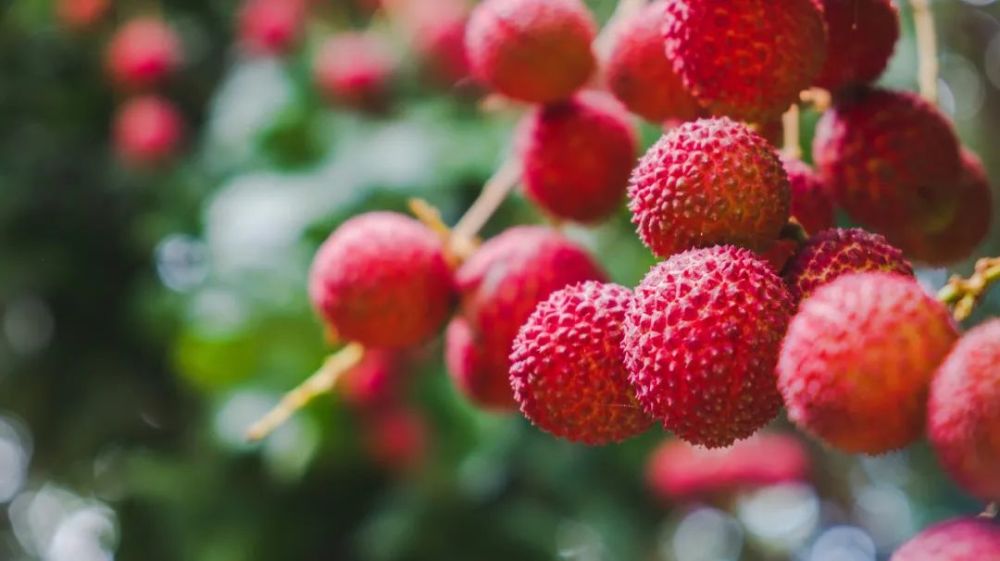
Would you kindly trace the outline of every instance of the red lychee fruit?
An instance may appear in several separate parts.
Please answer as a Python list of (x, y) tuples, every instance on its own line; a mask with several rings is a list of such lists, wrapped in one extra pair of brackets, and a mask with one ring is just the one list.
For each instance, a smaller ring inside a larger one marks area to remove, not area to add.
[(658, 123), (671, 119), (686, 121), (696, 118), (702, 111), (698, 103), (685, 88), (664, 51), (662, 29), (666, 2), (658, 1), (651, 4), (621, 24), (617, 31), (606, 65), (605, 77), (610, 90), (629, 110), (649, 121)]
[(681, 500), (751, 489), (790, 482), (805, 481), (809, 476), (811, 462), (807, 451), (799, 440), (789, 435), (774, 433), (759, 433), (744, 441), (738, 442), (728, 448), (711, 450), (691, 445), (680, 440), (666, 440), (651, 455), (646, 466), (646, 478), (648, 485), (655, 495), (668, 501)]
[(388, 91), (388, 85), (395, 69), (395, 60), (385, 44), (375, 36), (358, 33), (343, 33), (326, 39), (319, 49), (313, 64), (314, 79), (320, 89), (331, 101), (365, 109), (376, 108), (384, 102)]
[(479, 333), (475, 332), (466, 320), (460, 316), (452, 319), (446, 330), (445, 339), (445, 361), (450, 376), (455, 386), (461, 393), (478, 406), (486, 409), (498, 411), (512, 410), (516, 408), (508, 375), (508, 364), (503, 355), (503, 342), (490, 342), (501, 347), (496, 350), (487, 351), (484, 347), (485, 342)]
[(812, 234), (834, 227), (834, 209), (831, 195), (814, 170), (800, 160), (793, 158), (782, 156), (782, 163), (790, 184), (791, 200), (791, 214), (800, 224), (807, 233)]
[(967, 332), (953, 348), (936, 374), (931, 386), (928, 413), (928, 434), (940, 460), (950, 475), (964, 488), (977, 497), (987, 501), (1000, 501), (1000, 319), (992, 319)]
[(413, 48), (427, 70), (435, 80), (450, 85), (456, 84), (469, 76), (469, 67), (465, 43), (466, 26), (468, 21), (470, 9), (466, 0), (395, 0), (386, 3), (386, 9), (393, 21), (406, 33)]
[(920, 224), (930, 221), (944, 209), (952, 209), (956, 199), (954, 186), (961, 169), (958, 139), (946, 118), (934, 107), (915, 94), (868, 88), (842, 96), (824, 115), (817, 125), (813, 151), (817, 171), (823, 181), (833, 192), (838, 204), (861, 224), (886, 234), (908, 223)]
[(524, 226), (511, 228), (484, 243), (463, 265), (455, 275), (462, 296), (464, 317), (468, 321), (470, 345), (465, 346), (473, 360), (463, 363), (480, 367), (452, 373), (459, 382), (459, 389), (467, 392), (467, 397), (475, 403), (489, 409), (513, 409), (515, 405), (509, 380), (510, 356), (513, 341), (519, 329), (537, 305), (553, 292), (571, 284), (589, 280), (604, 280), (604, 273), (586, 252), (574, 243), (549, 228)]
[(56, 7), (56, 14), (60, 22), (71, 29), (83, 29), (91, 27), (104, 17), (110, 7), (110, 0), (58, 0)]
[(637, 151), (635, 131), (628, 115), (616, 100), (603, 93), (579, 94), (565, 102), (537, 107), (525, 116), (519, 130), (518, 149), (523, 171), (523, 182), (526, 195), (547, 213), (558, 218), (582, 222), (594, 222), (606, 218), (621, 206)]
[(632, 297), (630, 289), (617, 285), (590, 281), (567, 287), (553, 293), (537, 306), (520, 330), (514, 342), (511, 358), (510, 379), (514, 394), (523, 414), (536, 426), (556, 436), (577, 442), (596, 445), (624, 440), (645, 431), (652, 423), (639, 404), (629, 383), (621, 346), (623, 322)]
[(360, 363), (346, 373), (338, 383), (338, 387), (345, 402), (355, 409), (366, 412), (398, 404), (401, 396), (404, 361), (399, 352), (374, 349), (367, 349)]
[(893, 554), (889, 561), (980, 561), (1000, 559), (1000, 525), (996, 521), (983, 518), (961, 518), (947, 521), (931, 526), (903, 545)]
[(673, 0), (667, 3), (663, 31), (667, 55), (688, 91), (715, 115), (724, 115), (745, 121), (762, 122), (778, 116), (797, 100), (800, 92), (812, 84), (823, 64), (826, 53), (826, 28), (820, 6), (812, 0)]
[(943, 189), (951, 190), (955, 196), (955, 203), (949, 206), (941, 205), (933, 217), (923, 221), (912, 221), (887, 233), (888, 238), (902, 248), (905, 253), (918, 261), (933, 265), (947, 265), (969, 257), (989, 231), (992, 218), (993, 200), (988, 178), (978, 157), (968, 150), (962, 150), (962, 169), (960, 177)]
[(113, 126), (115, 148), (122, 160), (131, 165), (142, 167), (163, 164), (176, 154), (182, 141), (184, 129), (182, 116), (172, 102), (160, 97), (151, 95), (134, 98), (128, 101), (118, 110)]
[(532, 103), (547, 103), (565, 99), (586, 83), (597, 65), (590, 45), (595, 37), (595, 22), (585, 6), (580, 0), (485, 0), (474, 9), (466, 31), (466, 47), (473, 75), (482, 83), (511, 98)]
[(430, 428), (424, 416), (417, 410), (401, 406), (379, 411), (363, 420), (362, 433), (365, 446), (372, 460), (387, 471), (399, 474), (403, 474), (417, 470), (426, 459), (430, 442)]
[(776, 415), (782, 403), (775, 384), (775, 367), (782, 338), (794, 306), (787, 289), (772, 268), (749, 250), (726, 245), (682, 252), (655, 266), (636, 288), (633, 305), (626, 317), (623, 344), (631, 382), (646, 412), (683, 440), (710, 448), (724, 447), (753, 434)]
[(158, 84), (177, 70), (181, 63), (181, 44), (176, 34), (164, 21), (152, 18), (137, 18), (128, 22), (116, 31), (108, 46), (106, 61), (108, 73), (116, 84), (129, 88), (144, 88)]
[(241, 42), (251, 53), (278, 55), (286, 53), (297, 41), (302, 30), (307, 10), (305, 0), (246, 0), (240, 10), (238, 23)]
[(914, 279), (892, 273), (869, 272), (844, 275), (821, 287), (802, 302), (788, 329), (778, 365), (778, 385), (784, 397), (789, 417), (796, 425), (832, 446), (851, 453), (880, 454), (906, 446), (923, 433), (927, 395), (931, 377), (957, 338), (956, 328), (946, 307), (924, 292)]
[(819, 287), (845, 274), (878, 271), (913, 276), (913, 270), (899, 249), (889, 244), (883, 236), (856, 229), (833, 229), (825, 230), (813, 236), (802, 246), (793, 259), (785, 268), (784, 277), (796, 302), (808, 297)]
[(828, 32), (827, 58), (814, 84), (819, 87), (834, 91), (850, 86), (872, 82), (880, 76), (887, 65), (899, 36), (899, 19), (897, 10), (890, 0), (821, 0)]
[(442, 242), (436, 234), (415, 220), (397, 213), (387, 212), (369, 212), (350, 219), (334, 231), (317, 252), (310, 271), (309, 292), (313, 305), (328, 325), (342, 340), (358, 342), (367, 347), (399, 348), (415, 345), (434, 335), (450, 315), (455, 298), (453, 277), (444, 255)]
[(790, 187), (780, 160), (772, 147), (747, 126), (724, 117), (688, 122), (666, 134), (647, 151), (633, 171), (628, 191), (633, 221), (643, 242), (658, 256), (665, 257), (687, 249), (718, 244), (734, 244), (758, 250), (764, 249), (774, 241), (789, 217)]

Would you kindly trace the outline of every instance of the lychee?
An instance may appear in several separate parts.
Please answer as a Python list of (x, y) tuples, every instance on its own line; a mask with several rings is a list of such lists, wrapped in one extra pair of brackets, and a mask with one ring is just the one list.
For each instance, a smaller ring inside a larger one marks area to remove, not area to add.
[(109, 74), (115, 83), (128, 88), (144, 88), (158, 84), (177, 70), (181, 63), (181, 47), (179, 39), (172, 29), (163, 21), (153, 18), (137, 18), (128, 22), (115, 32), (108, 46), (106, 62)]
[(828, 32), (828, 42), (827, 57), (821, 70), (814, 82), (816, 86), (835, 91), (854, 85), (872, 82), (880, 76), (887, 65), (899, 36), (899, 15), (891, 0), (821, 0)]
[(832, 228), (834, 224), (834, 211), (832, 197), (814, 170), (798, 159), (782, 156), (782, 163), (790, 184), (791, 200), (791, 214), (809, 234)]
[(643, 242), (658, 256), (665, 257), (687, 249), (718, 244), (734, 244), (757, 250), (765, 249), (775, 240), (789, 217), (790, 187), (781, 162), (771, 145), (747, 126), (724, 117), (687, 122), (666, 134), (647, 151), (633, 171), (628, 191), (634, 223)]
[(605, 78), (611, 92), (631, 111), (649, 121), (658, 123), (671, 119), (685, 121), (695, 119), (703, 111), (698, 103), (685, 88), (665, 54), (662, 31), (666, 2), (658, 1), (651, 4), (621, 24), (618, 30), (606, 64)]
[(395, 62), (386, 45), (374, 35), (349, 32), (333, 36), (324, 41), (317, 52), (313, 66), (314, 79), (321, 91), (332, 101), (363, 109), (374, 109), (385, 103), (389, 82), (395, 69)]
[(636, 288), (633, 305), (626, 317), (623, 345), (631, 381), (646, 412), (685, 441), (712, 448), (727, 446), (754, 433), (777, 415), (781, 402), (776, 386), (774, 370), (782, 337), (793, 309), (792, 300), (784, 284), (771, 267), (748, 250), (728, 245), (682, 252), (655, 266)]
[(880, 454), (906, 446), (923, 433), (927, 395), (932, 375), (957, 338), (956, 328), (946, 307), (927, 294), (914, 279), (893, 273), (869, 272), (844, 275), (821, 287), (802, 302), (788, 329), (778, 365), (778, 382), (791, 420), (803, 430), (846, 452)]
[(604, 94), (584, 93), (564, 102), (537, 107), (526, 115), (520, 126), (518, 147), (523, 173), (523, 182), (526, 195), (546, 212), (554, 217), (582, 222), (594, 222), (607, 217), (620, 207), (636, 155), (636, 136), (628, 115), (616, 100)]
[(1000, 559), (1000, 525), (996, 521), (983, 518), (961, 518), (943, 522), (926, 529), (899, 548), (889, 561), (981, 561)]
[(510, 379), (516, 400), (525, 416), (538, 427), (558, 437), (594, 445), (620, 441), (642, 432), (653, 423), (636, 400), (623, 361), (621, 343), (624, 318), (633, 296), (630, 290), (619, 285), (588, 281), (556, 291), (538, 305), (521, 328), (514, 342), (511, 358)]
[(1000, 501), (1000, 404), (1000, 319), (992, 319), (967, 332), (954, 347), (937, 372), (931, 386), (928, 414), (928, 434), (940, 460), (948, 472), (961, 486), (977, 497), (987, 501)]
[(532, 103), (547, 103), (565, 99), (586, 83), (595, 69), (596, 63), (591, 44), (595, 36), (595, 24), (585, 5), (579, 0), (485, 0), (474, 9), (467, 27), (466, 46), (473, 75), (482, 83), (511, 98)]
[(307, 10), (305, 0), (246, 0), (239, 11), (239, 35), (244, 46), (253, 53), (281, 55), (291, 49), (300, 36)]
[(806, 298), (820, 286), (846, 274), (852, 273), (880, 271), (912, 276), (914, 271), (899, 249), (889, 244), (883, 236), (855, 228), (825, 230), (811, 237), (800, 249), (784, 271), (784, 277), (796, 301)]
[(667, 55), (686, 87), (711, 113), (754, 122), (762, 122), (778, 116), (797, 100), (800, 92), (812, 84), (823, 64), (826, 53), (826, 28), (820, 6), (813, 0), (674, 0), (667, 2), (663, 31)]
[(385, 8), (393, 20), (407, 35), (413, 49), (433, 79), (451, 85), (466, 79), (469, 74), (469, 67), (465, 41), (466, 28), (469, 17), (469, 7), (466, 0), (396, 0), (385, 4)]
[(453, 276), (444, 255), (442, 242), (436, 234), (417, 221), (400, 214), (388, 212), (369, 212), (350, 219), (334, 231), (317, 252), (310, 271), (309, 292), (314, 307), (339, 339), (359, 342), (368, 347), (398, 348), (417, 344), (434, 335), (449, 316), (455, 299)]
[(474, 331), (467, 320), (460, 316), (452, 319), (445, 332), (445, 361), (450, 376), (457, 389), (477, 406), (496, 411), (513, 410), (516, 406), (508, 377), (508, 363), (503, 353), (504, 342), (491, 337), (490, 344), (498, 345), (498, 349), (485, 350), (484, 346), (486, 342), (479, 333)]
[(129, 164), (141, 167), (165, 163), (176, 153), (183, 139), (183, 118), (172, 102), (160, 97), (151, 95), (134, 98), (126, 102), (118, 111), (115, 117), (113, 128), (115, 148), (122, 160)]
[(468, 323), (468, 335), (473, 344), (465, 346), (473, 360), (463, 364), (481, 367), (452, 374), (458, 376), (460, 390), (474, 390), (466, 395), (474, 402), (490, 409), (513, 409), (515, 405), (509, 380), (510, 356), (513, 341), (519, 329), (537, 305), (553, 292), (571, 284), (588, 280), (604, 280), (604, 273), (588, 254), (577, 245), (551, 229), (540, 227), (522, 226), (509, 229), (484, 243), (463, 265), (455, 275), (463, 303), (463, 314)]
[(405, 474), (419, 468), (426, 459), (430, 442), (430, 428), (423, 414), (417, 410), (403, 406), (399, 406), (379, 411), (363, 419), (362, 435), (365, 446), (372, 460), (387, 471), (398, 474)]
[(56, 14), (60, 22), (72, 29), (85, 29), (95, 24), (104, 17), (110, 7), (110, 0), (58, 0), (56, 7)]
[(338, 384), (343, 399), (354, 409), (367, 412), (397, 404), (401, 398), (404, 361), (399, 352), (376, 349), (366, 349), (360, 363), (344, 374)]

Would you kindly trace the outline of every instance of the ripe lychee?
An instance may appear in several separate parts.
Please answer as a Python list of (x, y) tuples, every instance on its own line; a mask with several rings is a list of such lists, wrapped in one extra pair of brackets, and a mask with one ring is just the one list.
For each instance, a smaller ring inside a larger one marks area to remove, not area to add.
[(833, 229), (825, 230), (811, 237), (800, 249), (784, 271), (784, 277), (794, 298), (797, 302), (813, 293), (817, 288), (845, 274), (880, 271), (912, 276), (914, 271), (899, 249), (889, 244), (883, 236), (856, 229)]
[(514, 342), (511, 358), (510, 379), (516, 400), (525, 416), (538, 427), (558, 437), (594, 445), (624, 440), (645, 431), (652, 423), (639, 404), (629, 383), (621, 346), (623, 322), (632, 297), (630, 289), (617, 285), (590, 281), (567, 287), (553, 293), (537, 306), (520, 330)]
[(789, 181), (791, 193), (791, 214), (809, 234), (813, 234), (834, 227), (834, 211), (832, 197), (814, 170), (798, 159), (782, 156), (782, 162)]
[(647, 120), (658, 123), (671, 119), (685, 121), (695, 119), (703, 111), (698, 103), (685, 88), (664, 51), (662, 31), (665, 8), (663, 0), (651, 4), (620, 25), (606, 65), (605, 78), (612, 93), (631, 111)]
[(251, 53), (282, 55), (293, 47), (301, 32), (307, 11), (305, 0), (246, 0), (240, 10), (238, 23), (241, 42)]
[(419, 468), (426, 459), (431, 437), (430, 428), (423, 414), (417, 410), (403, 406), (398, 406), (388, 409), (380, 410), (363, 419), (362, 434), (364, 444), (372, 460), (386, 471), (401, 475), (411, 472)]
[(899, 15), (891, 0), (821, 0), (828, 32), (827, 58), (818, 76), (813, 82), (816, 86), (835, 91), (849, 86), (872, 82), (880, 76), (887, 65), (899, 36)]
[(983, 518), (961, 518), (943, 522), (926, 529), (899, 548), (889, 561), (980, 561), (1000, 559), (1000, 525), (996, 521)]
[(374, 35), (349, 32), (337, 35), (329, 38), (320, 46), (313, 64), (314, 79), (321, 91), (333, 102), (346, 104), (360, 109), (375, 109), (385, 103), (389, 82), (395, 69), (395, 60), (385, 44)]
[(459, 316), (452, 319), (446, 330), (445, 339), (445, 361), (450, 376), (455, 386), (461, 393), (478, 406), (494, 411), (512, 410), (516, 408), (508, 375), (508, 365), (503, 353), (503, 341), (496, 342), (492, 339), (488, 342), (499, 346), (497, 350), (486, 350), (483, 346), (487, 343), (469, 324), (463, 317)]
[(636, 135), (628, 115), (616, 100), (604, 94), (584, 93), (564, 102), (537, 107), (525, 116), (519, 130), (518, 148), (523, 172), (523, 182), (526, 195), (546, 212), (554, 217), (582, 222), (594, 222), (607, 217), (620, 207), (636, 155)]
[(470, 73), (465, 43), (466, 28), (469, 17), (469, 6), (467, 0), (395, 0), (390, 2), (385, 2), (385, 9), (396, 25), (405, 32), (409, 41), (424, 67), (436, 81), (451, 85), (466, 79)]
[(507, 97), (532, 103), (547, 103), (565, 99), (586, 83), (595, 69), (596, 63), (591, 44), (595, 36), (595, 22), (581, 0), (486, 0), (475, 8), (467, 27), (466, 45), (472, 72), (479, 81)]
[(183, 133), (183, 120), (181, 114), (171, 101), (151, 95), (134, 98), (128, 101), (118, 110), (113, 126), (115, 149), (125, 163), (141, 167), (165, 163), (176, 153), (182, 141)]
[(666, 134), (647, 151), (633, 171), (628, 191), (633, 221), (643, 242), (657, 255), (664, 258), (687, 249), (718, 244), (734, 244), (757, 250), (765, 249), (775, 240), (789, 217), (790, 187), (781, 162), (771, 145), (747, 126), (724, 117), (687, 122)]
[(158, 84), (177, 70), (181, 63), (181, 46), (178, 37), (168, 25), (159, 19), (149, 18), (137, 18), (128, 22), (118, 29), (110, 41), (107, 51), (106, 64), (109, 75), (116, 84), (129, 88), (144, 88)]
[(827, 35), (820, 6), (813, 0), (674, 0), (667, 2), (663, 31), (667, 55), (688, 91), (715, 115), (723, 115), (746, 121), (763, 122), (782, 114), (815, 79), (825, 59)]
[(71, 29), (84, 29), (92, 26), (104, 17), (110, 7), (110, 0), (58, 0), (56, 7), (56, 14), (60, 22)]
[(958, 179), (961, 167), (958, 139), (946, 118), (933, 106), (914, 94), (876, 89), (864, 89), (840, 96), (832, 108), (825, 113), (817, 125), (813, 148), (816, 169), (824, 183), (831, 188), (837, 202), (859, 223), (886, 234), (908, 223), (921, 223), (932, 219), (944, 209), (952, 208), (957, 199), (953, 185)]
[(338, 384), (343, 399), (354, 409), (367, 412), (397, 404), (401, 400), (404, 360), (399, 352), (375, 349), (366, 349), (360, 363), (344, 374)]
[(726, 446), (753, 434), (776, 415), (782, 403), (775, 384), (775, 367), (782, 338), (793, 309), (791, 297), (778, 275), (751, 251), (728, 245), (682, 252), (655, 266), (635, 290), (634, 303), (626, 318), (623, 345), (631, 381), (646, 412), (687, 442), (712, 448)]
[(809, 477), (810, 459), (804, 445), (797, 439), (789, 435), (774, 433), (759, 433), (744, 441), (738, 442), (728, 448), (711, 450), (691, 445), (680, 440), (669, 440), (660, 445), (649, 458), (646, 467), (646, 480), (653, 493), (667, 501), (682, 500), (805, 480)]
[(310, 271), (309, 292), (314, 307), (339, 339), (359, 342), (368, 347), (398, 348), (417, 344), (433, 336), (446, 320), (452, 309), (455, 298), (453, 276), (444, 256), (442, 242), (436, 234), (415, 220), (400, 214), (388, 212), (369, 212), (350, 219), (334, 231), (317, 252)]
[(463, 265), (455, 275), (463, 303), (463, 314), (468, 323), (468, 340), (475, 344), (464, 346), (472, 360), (448, 362), (454, 365), (463, 364), (472, 366), (461, 372), (454, 372), (460, 387), (474, 403), (492, 409), (513, 409), (515, 405), (509, 380), (510, 354), (513, 341), (519, 329), (537, 305), (553, 292), (571, 284), (589, 280), (603, 280), (605, 275), (601, 269), (582, 248), (549, 228), (524, 226), (509, 229), (484, 243)]
[(957, 338), (956, 328), (946, 307), (927, 294), (914, 279), (893, 273), (869, 272), (844, 275), (821, 287), (802, 302), (788, 329), (778, 365), (778, 385), (784, 397), (790, 419), (803, 430), (846, 452), (880, 454), (906, 446), (923, 433), (927, 395), (932, 375)]
[(948, 472), (960, 485), (974, 495), (986, 501), (1000, 501), (1000, 404), (1000, 319), (992, 319), (972, 329), (960, 339), (938, 370), (931, 385), (928, 413), (928, 434), (940, 460)]

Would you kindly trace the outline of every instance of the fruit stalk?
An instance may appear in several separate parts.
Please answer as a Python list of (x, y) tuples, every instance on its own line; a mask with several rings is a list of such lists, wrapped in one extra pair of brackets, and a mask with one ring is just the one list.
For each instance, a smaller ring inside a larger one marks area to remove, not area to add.
[(286, 421), (292, 415), (310, 402), (316, 397), (332, 390), (341, 376), (359, 363), (364, 355), (364, 347), (357, 343), (350, 343), (326, 359), (320, 369), (299, 385), (284, 395), (280, 402), (247, 430), (246, 437), (248, 441), (259, 441), (265, 438)]
[(914, 22), (918, 53), (918, 74), (919, 88), (921, 96), (928, 101), (937, 104), (937, 79), (938, 71), (937, 48), (937, 41), (935, 28), (929, 0), (910, 0)]
[(783, 152), (788, 157), (797, 159), (801, 159), (802, 153), (800, 142), (800, 125), (799, 121), (800, 115), (798, 104), (792, 104), (782, 117), (783, 135)]
[(991, 502), (986, 506), (984, 510), (979, 516), (980, 518), (991, 519), (996, 519), (1000, 511), (1000, 503), (995, 502)]
[(975, 306), (992, 284), (1000, 280), (1000, 257), (981, 258), (976, 264), (974, 273), (967, 279), (956, 275), (950, 278), (947, 284), (938, 292), (937, 297), (941, 302), (953, 306), (953, 313), (957, 322), (968, 318)]
[(467, 257), (475, 247), (474, 239), (479, 231), (485, 224), (517, 183), (521, 174), (521, 165), (516, 159), (511, 157), (506, 160), (485, 183), (479, 196), (455, 225), (451, 232), (449, 247), (451, 253), (462, 258)]

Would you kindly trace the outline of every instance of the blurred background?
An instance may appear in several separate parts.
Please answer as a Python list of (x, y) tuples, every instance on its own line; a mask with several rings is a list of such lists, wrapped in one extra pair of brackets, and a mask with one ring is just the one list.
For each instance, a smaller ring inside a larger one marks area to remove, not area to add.
[[(290, 41), (255, 29), (237, 0), (90, 1), (10, 0), (0, 2), (0, 561), (447, 560), (877, 561), (928, 522), (981, 509), (944, 478), (924, 443), (888, 457), (860, 458), (830, 452), (802, 439), (813, 465), (802, 480), (679, 501), (647, 483), (647, 459), (667, 436), (658, 429), (622, 445), (591, 449), (547, 437), (519, 417), (480, 413), (456, 394), (444, 369), (438, 340), (398, 364), (406, 393), (390, 411), (371, 414), (342, 392), (319, 400), (260, 445), (244, 442), (245, 428), (318, 366), (329, 349), (303, 289), (314, 249), (339, 222), (366, 209), (405, 209), (408, 197), (426, 197), (453, 224), (508, 152), (518, 107), (483, 105), (482, 96), (463, 76), (458, 43), (408, 20), (400, 0), (380, 8), (375, 0), (314, 0), (311, 15)], [(954, 119), (964, 143), (982, 156), (995, 188), (1000, 180), (1000, 3), (994, 0), (933, 1), (941, 46), (940, 105)], [(155, 90), (177, 110), (165, 138), (134, 139), (118, 113), (131, 97), (108, 78), (106, 47), (116, 28), (139, 15), (160, 17), (176, 34), (183, 55), (174, 74)], [(352, 100), (312, 72), (326, 39), (354, 29), (379, 43), (387, 72), (377, 102)], [(624, 210), (598, 229), (568, 228), (568, 234), (590, 248), (618, 282), (633, 286), (654, 261), (637, 239)], [(883, 83), (916, 90), (916, 54), (909, 11), (903, 5), (903, 34)], [(515, 193), (488, 224), (487, 236), (516, 223), (541, 222), (541, 217)], [(920, 279), (931, 289), (942, 285), (951, 271), (920, 270)], [(1000, 312), (1000, 291), (995, 291), (971, 321)], [(600, 22), (614, 10), (614, 0), (587, 2)], [(1000, 253), (996, 227), (977, 255)], [(644, 146), (660, 135), (656, 127), (643, 124)], [(816, 116), (806, 113), (806, 135)], [(953, 269), (968, 273), (972, 260)]]

